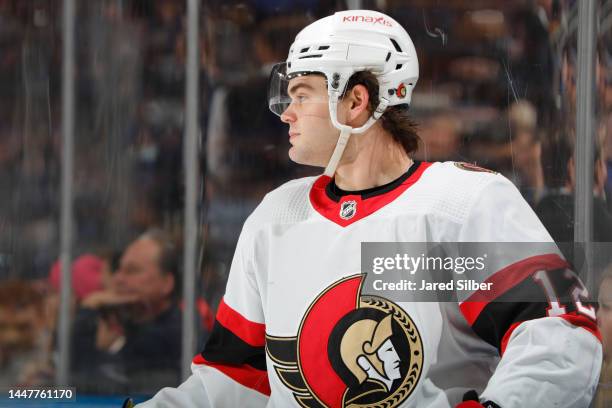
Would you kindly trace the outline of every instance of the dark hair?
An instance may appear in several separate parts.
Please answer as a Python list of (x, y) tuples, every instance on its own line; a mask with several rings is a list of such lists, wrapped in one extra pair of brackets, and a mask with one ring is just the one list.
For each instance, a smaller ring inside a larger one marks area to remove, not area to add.
[[(563, 124), (553, 130), (545, 142), (542, 148), (542, 165), (546, 185), (550, 188), (562, 188), (570, 178), (568, 171), (568, 163), (570, 159), (574, 157), (576, 141), (575, 138), (575, 130), (571, 128), (571, 124)], [(593, 146), (594, 154), (594, 163), (598, 162), (602, 156), (601, 147), (596, 141)]]
[[(402, 104), (388, 107), (379, 120), (384, 130), (390, 133), (395, 141), (401, 145), (408, 155), (416, 151), (420, 142), (420, 138), (417, 133), (417, 124), (412, 120), (408, 114), (408, 104)], [(355, 86), (360, 84), (365, 86), (368, 91), (370, 97), (368, 105), (368, 112), (373, 113), (378, 106), (379, 102), (379, 84), (375, 74), (369, 71), (361, 71), (352, 75), (349, 79), (344, 93), (342, 97)]]
[(162, 274), (171, 274), (174, 278), (174, 286), (172, 294), (173, 298), (177, 298), (180, 291), (179, 256), (175, 243), (170, 238), (162, 229), (149, 229), (137, 239), (149, 239), (155, 242), (160, 247), (159, 259), (158, 259), (160, 270)]

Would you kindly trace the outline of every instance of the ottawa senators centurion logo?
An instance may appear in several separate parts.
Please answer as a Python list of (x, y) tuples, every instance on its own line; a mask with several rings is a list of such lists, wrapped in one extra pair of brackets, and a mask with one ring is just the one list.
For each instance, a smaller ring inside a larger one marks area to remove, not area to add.
[(279, 379), (292, 391), (296, 400), (301, 406), (311, 408), (358, 408), (373, 407), (386, 408), (397, 407), (410, 396), (419, 380), (422, 370), (424, 358), (421, 336), (409, 315), (400, 307), (386, 299), (376, 296), (361, 296), (361, 286), (365, 275), (355, 275), (335, 282), (323, 291), (310, 305), (301, 323), (296, 337), (284, 337), (266, 336), (266, 348)]

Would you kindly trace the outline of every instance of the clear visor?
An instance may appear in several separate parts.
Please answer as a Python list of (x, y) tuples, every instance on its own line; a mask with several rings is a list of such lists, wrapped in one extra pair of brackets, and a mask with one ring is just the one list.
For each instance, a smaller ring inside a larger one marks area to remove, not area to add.
[(303, 71), (287, 74), (287, 63), (283, 62), (275, 65), (272, 69), (269, 80), (268, 87), (268, 101), (269, 109), (274, 113), (279, 116), (293, 103), (299, 104), (301, 106), (312, 103), (327, 103), (328, 99), (326, 89), (323, 96), (320, 89), (316, 90), (316, 86), (321, 84), (307, 83), (311, 86), (297, 86), (301, 81), (294, 81), (290, 84), (291, 80), (297, 78), (313, 74), (324, 75), (318, 71)]

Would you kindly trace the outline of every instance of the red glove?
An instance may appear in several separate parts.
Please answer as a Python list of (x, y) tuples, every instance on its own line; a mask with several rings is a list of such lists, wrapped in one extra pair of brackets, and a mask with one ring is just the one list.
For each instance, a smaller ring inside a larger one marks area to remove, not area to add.
[(498, 405), (492, 402), (488, 401), (482, 404), (479, 401), (478, 395), (476, 391), (472, 390), (465, 393), (463, 397), (463, 402), (459, 403), (455, 408), (500, 408)]
[(472, 401), (474, 400), (470, 401), (465, 401), (460, 403), (455, 407), (458, 408), (485, 408), (484, 406), (477, 401)]

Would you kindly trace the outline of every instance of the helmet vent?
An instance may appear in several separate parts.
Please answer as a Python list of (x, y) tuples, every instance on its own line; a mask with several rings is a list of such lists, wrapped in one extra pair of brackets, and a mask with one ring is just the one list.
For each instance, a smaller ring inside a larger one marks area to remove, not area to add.
[(324, 46), (319, 46), (318, 50), (326, 50), (330, 48), (330, 46), (328, 45), (322, 45)]
[(321, 58), (322, 56), (322, 54), (315, 54), (311, 55), (303, 56), (299, 57), (299, 59), (316, 58)]
[(302, 53), (307, 52), (309, 49), (309, 47), (307, 47), (302, 49), (301, 48), (300, 53)]
[(402, 68), (403, 64), (397, 64), (395, 69), (398, 70)]
[(394, 39), (390, 39), (390, 40), (394, 47), (397, 52), (402, 52), (402, 51), (399, 45)]
[(386, 62), (388, 62), (391, 56), (391, 53), (389, 52), (386, 57), (385, 63)]

